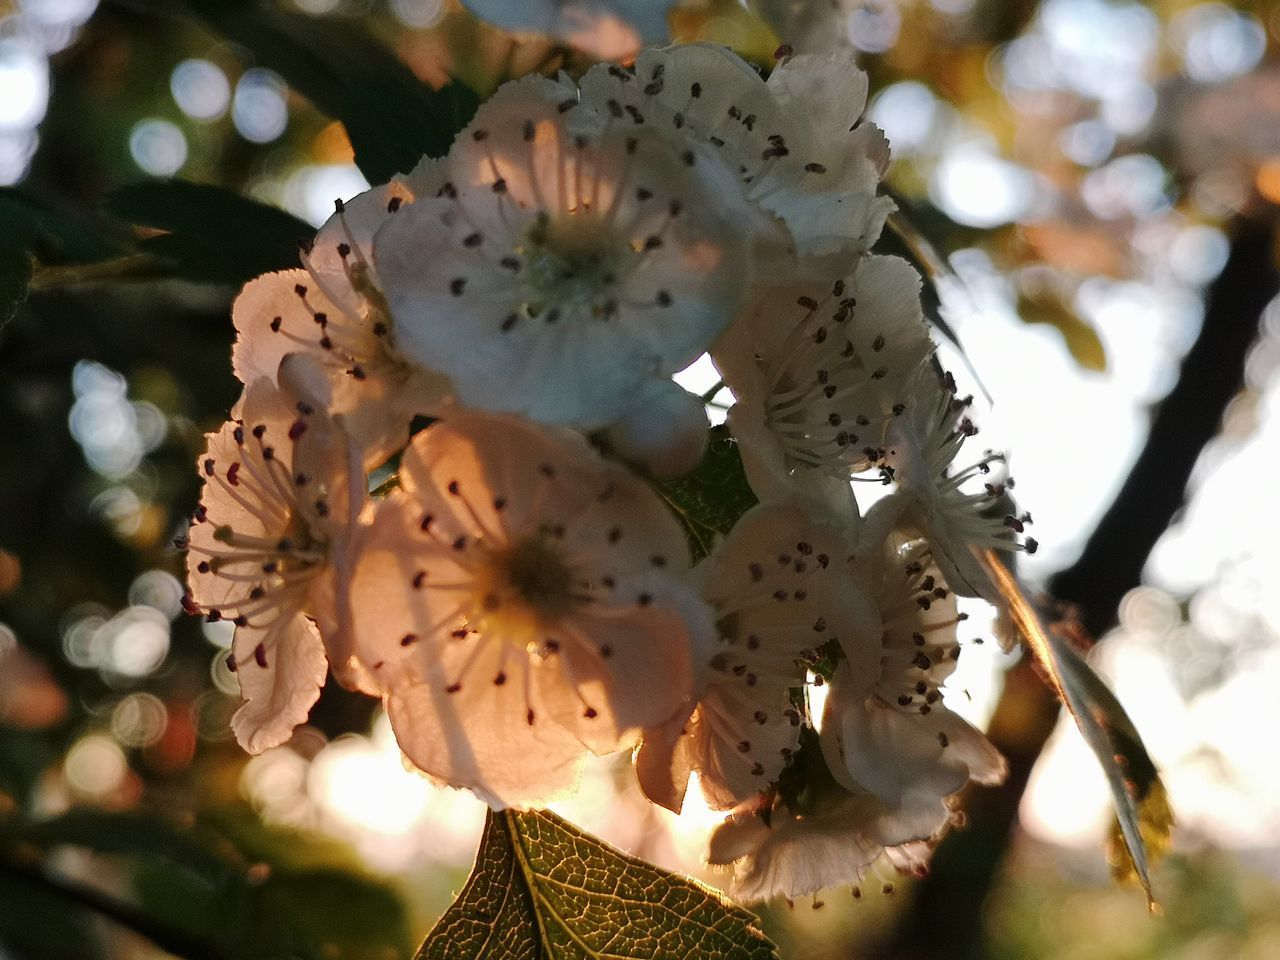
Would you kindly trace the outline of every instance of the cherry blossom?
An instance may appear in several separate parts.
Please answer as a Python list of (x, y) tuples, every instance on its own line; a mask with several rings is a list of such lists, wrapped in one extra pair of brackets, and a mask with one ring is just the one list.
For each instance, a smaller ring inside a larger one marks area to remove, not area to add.
[[(956, 634), (961, 618), (955, 596), (943, 579), (927, 540), (905, 540), (895, 533), (880, 548), (857, 562), (859, 577), (867, 586), (879, 612), (882, 630), (843, 645), (849, 659), (837, 667), (826, 702), (822, 728), (822, 746), (835, 777), (846, 789), (869, 792), (884, 806), (879, 841), (887, 845), (928, 838), (948, 821), (946, 799), (971, 781), (991, 785), (1004, 780), (1006, 762), (981, 733), (945, 706), (940, 687), (954, 670), (960, 649)], [(870, 667), (866, 643), (874, 644)]]
[(933, 350), (920, 307), (920, 277), (910, 265), (896, 257), (870, 256), (853, 276), (827, 284), (799, 283), (759, 290), (741, 319), (713, 347), (712, 356), (737, 400), (729, 415), (730, 426), (741, 445), (748, 477), (760, 498), (783, 496), (795, 488), (833, 476), (841, 479), (879, 463), (889, 425), (913, 405), (918, 376)]
[(602, 460), (576, 435), (512, 416), (456, 409), (412, 440), (401, 461), (400, 488), (378, 504), (351, 588), (359, 655), (387, 691), (389, 714), (402, 749), (419, 768), (447, 784), (468, 787), (495, 807), (540, 805), (574, 790), (586, 752), (605, 753), (630, 746), (640, 731), (686, 709), (692, 693), (691, 648), (711, 642), (711, 614), (687, 580), (688, 550), (679, 526), (656, 495), (624, 468)]
[(820, 647), (844, 640), (851, 644), (862, 634), (877, 629), (875, 614), (857, 586), (842, 575), (846, 531), (828, 518), (815, 519), (798, 506), (780, 503), (757, 507), (742, 517), (717, 551), (696, 571), (704, 581), (703, 594), (716, 613), (719, 644), (713, 649), (698, 705), (687, 722), (648, 734), (637, 758), (637, 771), (646, 794), (656, 802), (678, 810), (690, 770), (697, 770), (703, 793), (711, 807), (724, 810), (758, 796), (774, 782), (798, 744), (803, 707), (796, 694), (806, 683), (805, 662), (817, 659)]
[(649, 380), (668, 377), (694, 360), (734, 315), (748, 271), (741, 238), (726, 228), (719, 211), (727, 202), (709, 192), (688, 165), (695, 162), (652, 129), (593, 128), (576, 123), (577, 90), (568, 81), (529, 77), (502, 87), (461, 134), (449, 156), (449, 177), (439, 198), (416, 201), (377, 232), (373, 255), (395, 323), (396, 347), (422, 365), (450, 375), (460, 402), (591, 430), (624, 418)]
[(923, 873), (936, 837), (885, 846), (877, 837), (884, 814), (883, 805), (867, 791), (847, 791), (831, 781), (829, 775), (819, 772), (801, 811), (781, 807), (763, 812), (747, 806), (737, 811), (711, 833), (708, 857), (710, 864), (734, 867), (732, 890), (736, 898), (747, 903), (781, 896), (790, 899), (814, 894), (836, 886), (851, 887), (858, 898), (865, 875), (883, 856), (899, 873)]
[(287, 740), (315, 702), (331, 662), (338, 677), (349, 686), (368, 686), (354, 660), (336, 585), (346, 574), (350, 533), (365, 499), (359, 448), (324, 410), (323, 376), (307, 357), (294, 355), (282, 363), (278, 386), (262, 376), (248, 386), (241, 406), (242, 416), (207, 436), (207, 446), (197, 465), (206, 485), (187, 540), (189, 596), (183, 602), (189, 613), (203, 613), (209, 621), (230, 620), (236, 625), (229, 665), (235, 670), (245, 702), (232, 719), (233, 730), (244, 748), (255, 754)]
[[(589, 70), (582, 83), (584, 105), (635, 129), (655, 125), (675, 132), (696, 149), (718, 157), (726, 178), (737, 183), (750, 204), (783, 220), (800, 254), (806, 257), (838, 255), (847, 265), (874, 243), (893, 204), (875, 192), (888, 164), (888, 146), (879, 128), (861, 118), (867, 95), (867, 79), (848, 52), (783, 57), (765, 81), (751, 66), (726, 48), (709, 44), (692, 44), (642, 51), (632, 72), (609, 64)], [(710, 166), (704, 172), (714, 177), (718, 170)]]
[(249, 282), (237, 298), (231, 315), (238, 334), (232, 353), (233, 370), (246, 385), (261, 376), (274, 378), (284, 355), (297, 352), (311, 355), (323, 366), (333, 383), (330, 412), (346, 416), (346, 429), (367, 448), (366, 464), (374, 467), (407, 441), (409, 423), (415, 415), (429, 413), (443, 401), (449, 390), (447, 378), (409, 362), (394, 347), (392, 320), (372, 264), (372, 238), (379, 228), (419, 195), (434, 196), (442, 181), (439, 162), (426, 160), (409, 175), (363, 193), (338, 208), (303, 255), (304, 269), (267, 274)]
[(968, 414), (969, 399), (957, 399), (950, 376), (942, 385), (931, 370), (923, 370), (913, 393), (919, 398), (906, 416), (894, 419), (887, 436), (884, 461), (901, 493), (876, 507), (884, 516), (900, 515), (900, 523), (913, 524), (929, 537), (934, 558), (948, 583), (965, 595), (981, 597), (998, 605), (1002, 600), (974, 551), (990, 550), (1035, 552), (1039, 544), (1033, 537), (1017, 540), (1031, 522), (1030, 513), (1015, 513), (1008, 495), (1013, 479), (999, 479), (992, 465), (1003, 466), (1004, 454), (988, 450), (975, 462), (952, 473), (951, 468), (966, 440), (979, 432)]

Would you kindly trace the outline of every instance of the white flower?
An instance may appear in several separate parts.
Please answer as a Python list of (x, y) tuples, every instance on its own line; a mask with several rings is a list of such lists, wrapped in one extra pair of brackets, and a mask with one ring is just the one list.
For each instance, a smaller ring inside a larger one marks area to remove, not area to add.
[(324, 398), (312, 394), (323, 375), (309, 368), (308, 357), (291, 356), (281, 366), (279, 387), (263, 376), (247, 386), (241, 421), (233, 421), (207, 437), (207, 448), (198, 465), (206, 485), (187, 540), (190, 595), (183, 602), (188, 611), (236, 623), (230, 665), (236, 672), (245, 702), (231, 722), (244, 749), (256, 753), (287, 740), (295, 726), (305, 720), (332, 663), (339, 678), (349, 686), (367, 686), (353, 661), (334, 584), (344, 576), (349, 534), (365, 498), (359, 449), (323, 411)]
[(806, 684), (804, 661), (815, 661), (820, 647), (838, 641), (853, 643), (858, 635), (876, 628), (875, 614), (857, 586), (844, 575), (845, 533), (837, 524), (816, 520), (798, 507), (786, 503), (758, 506), (742, 517), (719, 548), (696, 572), (704, 581), (703, 594), (716, 613), (719, 643), (711, 652), (705, 687), (690, 720), (647, 734), (636, 761), (642, 788), (653, 801), (678, 810), (690, 770), (697, 770), (704, 795), (712, 808), (727, 809), (760, 796), (776, 779), (797, 746), (802, 717), (795, 693)]
[(541, 427), (516, 417), (453, 408), (410, 443), (400, 465), (401, 488), (377, 506), (351, 589), (359, 656), (387, 690), (389, 715), (403, 751), (423, 771), (451, 785), (469, 787), (494, 807), (541, 805), (573, 790), (587, 749), (600, 754), (629, 746), (643, 727), (658, 725), (685, 707), (691, 696), (691, 644), (708, 642), (712, 628), (709, 612), (687, 580), (688, 550), (678, 524), (651, 489), (624, 469), (602, 460), (575, 434)]
[(678, 150), (654, 131), (612, 128), (597, 132), (575, 128), (576, 89), (569, 82), (530, 77), (501, 87), (460, 136), (449, 156), (450, 180), (439, 199), (419, 200), (379, 230), (373, 253), (395, 323), (395, 343), (404, 353), (452, 378), (460, 403), (523, 414), (535, 419), (593, 430), (625, 416), (648, 381), (672, 375), (694, 360), (729, 321), (739, 301), (747, 267), (741, 238), (726, 229), (717, 211), (725, 204), (695, 179)]
[(898, 486), (900, 493), (876, 505), (874, 509), (887, 517), (901, 515), (899, 522), (916, 526), (930, 539), (933, 555), (948, 584), (965, 595), (978, 596), (998, 605), (1002, 600), (974, 551), (994, 550), (1035, 552), (1039, 543), (1029, 536), (1019, 543), (1017, 537), (1031, 521), (1031, 515), (1010, 513), (1012, 504), (1006, 493), (1014, 485), (1011, 479), (1001, 481), (991, 474), (993, 464), (1003, 464), (1004, 455), (988, 450), (978, 461), (953, 473), (950, 469), (965, 440), (979, 432), (967, 414), (969, 399), (956, 399), (950, 375), (943, 386), (931, 370), (923, 370), (916, 392), (921, 399), (905, 415), (892, 421), (885, 445), (884, 462)]
[(888, 145), (878, 128), (860, 118), (866, 101), (867, 79), (848, 54), (800, 55), (783, 59), (765, 82), (750, 65), (726, 48), (707, 44), (691, 44), (641, 52), (633, 72), (602, 64), (588, 71), (582, 82), (584, 104), (633, 128), (656, 125), (684, 137), (687, 142), (718, 156), (729, 178), (738, 181), (747, 200), (784, 220), (800, 255), (855, 257), (873, 245), (893, 204), (875, 192), (888, 163)]
[(372, 256), (373, 239), (378, 230), (404, 207), (418, 199), (436, 197), (447, 179), (445, 161), (424, 157), (410, 173), (398, 176), (385, 185), (376, 186), (346, 201), (335, 201), (335, 211), (320, 229), (314, 240), (302, 253), (302, 261), (323, 293), (353, 316), (385, 321), (386, 309)]
[(603, 60), (624, 59), (635, 55), (644, 44), (662, 43), (668, 41), (667, 12), (675, 0), (464, 0), (464, 6), (474, 14), (495, 25), (510, 31), (537, 33), (557, 38), (577, 49)]
[(449, 387), (446, 378), (408, 363), (393, 347), (393, 324), (371, 263), (372, 237), (379, 227), (418, 196), (434, 196), (442, 180), (437, 162), (427, 160), (406, 177), (368, 191), (338, 207), (302, 258), (307, 269), (267, 274), (249, 282), (237, 298), (231, 315), (238, 334), (232, 353), (233, 370), (245, 385), (263, 376), (273, 379), (286, 353), (306, 353), (320, 362), (333, 384), (330, 414), (346, 416), (346, 430), (367, 449), (366, 464), (374, 467), (405, 443), (413, 416), (431, 412), (444, 398)]
[(782, 806), (766, 814), (744, 807), (715, 829), (710, 839), (708, 859), (712, 865), (734, 865), (733, 896), (746, 903), (778, 897), (794, 898), (814, 894), (834, 886), (852, 886), (860, 896), (860, 885), (869, 868), (883, 855), (900, 871), (920, 873), (925, 868), (935, 838), (888, 846), (874, 839), (885, 811), (875, 797), (863, 791), (847, 792), (823, 777), (819, 789), (813, 790), (803, 812), (793, 812)]
[(910, 265), (896, 257), (869, 256), (852, 276), (828, 285), (803, 282), (763, 289), (755, 295), (748, 311), (713, 345), (712, 356), (737, 400), (728, 421), (742, 448), (744, 467), (757, 495), (766, 500), (827, 475), (847, 480), (848, 475), (879, 463), (888, 426), (913, 405), (919, 370), (925, 365), (933, 349), (920, 307), (920, 277)]
[(1006, 762), (982, 734), (943, 705), (940, 686), (954, 670), (959, 651), (955, 627), (963, 619), (924, 539), (905, 541), (895, 534), (873, 555), (859, 562), (861, 580), (867, 583), (880, 614), (882, 633), (858, 636), (856, 644), (844, 643), (847, 660), (836, 669), (826, 703), (821, 738), (831, 771), (846, 789), (871, 793), (884, 807), (876, 840), (887, 846), (926, 838), (942, 827), (950, 816), (945, 800), (972, 780), (986, 785), (1002, 782), (1006, 772)]

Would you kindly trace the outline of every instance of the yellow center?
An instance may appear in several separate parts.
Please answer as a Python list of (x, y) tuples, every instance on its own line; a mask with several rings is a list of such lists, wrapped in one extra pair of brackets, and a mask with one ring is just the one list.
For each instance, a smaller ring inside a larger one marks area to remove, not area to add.
[(525, 539), (502, 551), (494, 551), (476, 574), (472, 601), (473, 621), (481, 630), (492, 630), (502, 634), (521, 646), (542, 643), (548, 628), (572, 607), (572, 577), (570, 569), (560, 553), (549, 545), (542, 536)]

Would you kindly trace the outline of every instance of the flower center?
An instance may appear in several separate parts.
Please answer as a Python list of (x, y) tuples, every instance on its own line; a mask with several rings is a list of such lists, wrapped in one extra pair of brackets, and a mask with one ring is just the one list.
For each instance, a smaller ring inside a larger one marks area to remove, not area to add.
[(559, 551), (550, 546), (544, 537), (536, 536), (521, 540), (503, 551), (495, 551), (477, 573), (473, 598), (476, 619), (508, 636), (519, 645), (541, 642), (546, 629), (570, 609), (573, 602), (571, 569)]
[(568, 308), (587, 308), (595, 317), (606, 317), (611, 311), (607, 302), (597, 302), (596, 298), (617, 281), (614, 247), (610, 233), (598, 218), (586, 211), (553, 220), (544, 212), (539, 214), (525, 234), (523, 274), (529, 297), (527, 308), (530, 316), (544, 316), (550, 322), (558, 315), (551, 312)]

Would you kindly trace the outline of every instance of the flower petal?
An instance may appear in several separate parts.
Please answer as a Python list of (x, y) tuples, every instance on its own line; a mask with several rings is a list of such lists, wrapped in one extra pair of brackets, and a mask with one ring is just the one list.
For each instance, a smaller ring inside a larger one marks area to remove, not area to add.
[(266, 630), (237, 628), (233, 645), (237, 679), (245, 702), (232, 718), (232, 728), (239, 743), (249, 753), (256, 754), (287, 741), (296, 727), (305, 721), (323, 686), (328, 669), (325, 649), (315, 624), (300, 613), (278, 619)]

